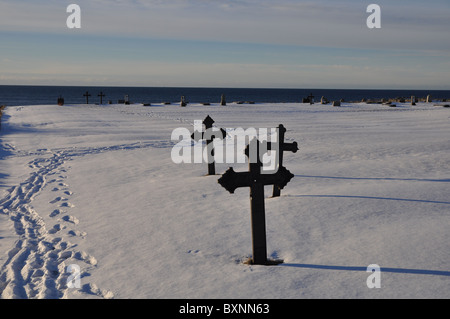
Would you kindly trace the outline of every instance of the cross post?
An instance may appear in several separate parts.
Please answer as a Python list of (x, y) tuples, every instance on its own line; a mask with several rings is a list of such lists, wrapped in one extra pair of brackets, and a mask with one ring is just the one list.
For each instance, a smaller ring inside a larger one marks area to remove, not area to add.
[(85, 97), (86, 97), (86, 104), (89, 104), (89, 98), (91, 95), (87, 90), (85, 94), (82, 95)]
[(206, 139), (207, 146), (208, 162), (208, 175), (215, 175), (215, 170), (214, 149), (213, 140), (216, 138), (224, 139), (226, 136), (226, 131), (221, 128), (220, 130), (220, 134), (213, 133), (213, 125), (214, 121), (209, 115), (202, 121), (205, 126), (205, 132), (201, 132), (195, 131), (191, 136), (192, 140), (198, 141), (202, 139)]
[(98, 95), (100, 98), (100, 104), (104, 104), (102, 102), (102, 98), (106, 96), (106, 95), (102, 93), (104, 92), (99, 92), (101, 93)]
[[(267, 260), (266, 230), (265, 217), (264, 189), (264, 185), (277, 185), (281, 188), (284, 188), (294, 176), (294, 175), (281, 165), (275, 174), (261, 174), (262, 163), (259, 159), (261, 155), (259, 149), (260, 143), (257, 139), (253, 139), (247, 147), (246, 154), (249, 158), (249, 172), (236, 172), (230, 167), (217, 182), (232, 194), (237, 188), (244, 187), (250, 187), (251, 218), (252, 236), (252, 249), (253, 255), (249, 263), (263, 265), (274, 265), (282, 263), (282, 260)], [(257, 161), (252, 160), (249, 150), (252, 143), (257, 143)]]

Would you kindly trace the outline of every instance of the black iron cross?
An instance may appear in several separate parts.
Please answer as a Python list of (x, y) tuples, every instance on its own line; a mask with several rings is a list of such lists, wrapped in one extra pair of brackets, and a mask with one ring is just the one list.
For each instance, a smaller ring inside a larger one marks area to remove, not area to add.
[[(286, 129), (281, 123), (278, 128), (278, 164), (280, 168), (283, 166), (283, 154), (285, 151), (289, 151), (295, 153), (299, 150), (297, 142), (289, 143), (285, 143), (284, 140)], [(281, 187), (280, 189), (279, 185), (274, 184), (273, 189), (273, 197), (279, 197), (281, 192)], [(268, 143), (268, 149), (272, 149), (271, 144), (272, 143)]]
[[(281, 260), (267, 260), (267, 253), (265, 217), (264, 188), (265, 185), (278, 185), (281, 189), (285, 187), (294, 176), (294, 175), (283, 166), (279, 166), (278, 171), (274, 174), (261, 174), (261, 170), (262, 164), (259, 158), (263, 154), (260, 154), (260, 142), (254, 138), (247, 147), (246, 153), (249, 158), (249, 172), (236, 172), (230, 167), (217, 182), (232, 194), (237, 188), (244, 187), (250, 187), (251, 216), (252, 234), (252, 245), (253, 255), (250, 263), (264, 265), (274, 265), (284, 262)], [(257, 161), (251, 160), (248, 149), (252, 149), (252, 143), (257, 143)]]
[(226, 131), (221, 128), (217, 135), (213, 132), (212, 127), (214, 120), (208, 115), (203, 121), (204, 126), (205, 124), (206, 132), (201, 132), (195, 131), (191, 136), (192, 139), (198, 142), (199, 140), (206, 139), (208, 156), (208, 175), (215, 175), (214, 147), (213, 142), (214, 138), (219, 138), (224, 139), (226, 136)]
[(102, 98), (106, 96), (106, 95), (103, 94), (103, 92), (99, 92), (101, 93), (98, 95), (100, 98), (100, 104), (104, 104), (102, 102)]
[(91, 95), (87, 90), (85, 94), (82, 95), (85, 97), (86, 97), (86, 104), (89, 104), (89, 98)]
[[(275, 143), (269, 142), (265, 142), (267, 150), (275, 150), (278, 154), (278, 167), (283, 167), (283, 152), (288, 151), (295, 153), (299, 150), (297, 142), (289, 143), (285, 143), (284, 140), (286, 129), (281, 123), (278, 127), (278, 141)], [(272, 197), (279, 197), (281, 193), (281, 188), (276, 184), (274, 184), (273, 189)], [(249, 156), (249, 148), (247, 147), (245, 151), (247, 156)]]

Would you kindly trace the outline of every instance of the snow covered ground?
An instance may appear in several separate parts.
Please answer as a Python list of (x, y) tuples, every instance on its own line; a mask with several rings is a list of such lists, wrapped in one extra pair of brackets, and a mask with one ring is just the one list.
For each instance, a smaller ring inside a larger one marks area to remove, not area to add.
[[(184, 108), (174, 105), (59, 105), (7, 107), (3, 118), (0, 136), (0, 293), (2, 298), (387, 298), (450, 298), (450, 109), (423, 103), (413, 106), (399, 103), (396, 108), (377, 104), (345, 104), (341, 106), (294, 104), (230, 104), (226, 106), (191, 104)], [(271, 185), (265, 188), (268, 256), (284, 259), (284, 264), (277, 266), (246, 265), (242, 263), (251, 253), (249, 188), (241, 188), (231, 195), (216, 182), (231, 165), (236, 172), (249, 170), (247, 164), (216, 164), (217, 176), (206, 176), (206, 164), (174, 164), (170, 154), (177, 141), (170, 140), (174, 128), (184, 127), (193, 132), (193, 122), (209, 115), (215, 120), (215, 126), (225, 128), (272, 128), (282, 124), (287, 128), (286, 142), (298, 141), (300, 150), (296, 153), (284, 153), (284, 164), (295, 176), (277, 198), (271, 198)], [(367, 267), (372, 264), (380, 265), (381, 288), (367, 288)], [(78, 283), (76, 276), (78, 268), (81, 274)]]

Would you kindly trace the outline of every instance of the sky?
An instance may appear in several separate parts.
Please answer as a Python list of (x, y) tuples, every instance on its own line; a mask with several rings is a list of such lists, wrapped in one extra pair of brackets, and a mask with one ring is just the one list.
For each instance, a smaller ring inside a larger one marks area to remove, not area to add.
[[(314, 88), (367, 89), (425, 89), (448, 90), (450, 86), (450, 0), (417, 1), (413, 0), (325, 0), (307, 1), (285, 0), (85, 0), (0, 0), (0, 85), (78, 85), (82, 86), (207, 87)], [(81, 28), (68, 29), (66, 21), (71, 14), (66, 8), (73, 3), (80, 6)], [(367, 20), (371, 14), (366, 8), (373, 3), (379, 5), (381, 10), (381, 28), (368, 28)]]

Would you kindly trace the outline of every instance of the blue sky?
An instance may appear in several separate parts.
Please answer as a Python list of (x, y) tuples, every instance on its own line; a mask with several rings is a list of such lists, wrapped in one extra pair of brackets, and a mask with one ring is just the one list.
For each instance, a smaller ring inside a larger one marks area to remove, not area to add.
[[(294, 88), (347, 88), (450, 89), (450, 2), (438, 0), (425, 1), (405, 0), (388, 1), (332, 0), (301, 1), (289, 0), (106, 0), (0, 0), (0, 84), (131, 86), (267, 87)], [(381, 6), (381, 29), (368, 29), (366, 23), (369, 13), (365, 10), (371, 2)], [(67, 29), (67, 5), (75, 3), (81, 7), (81, 29)]]

